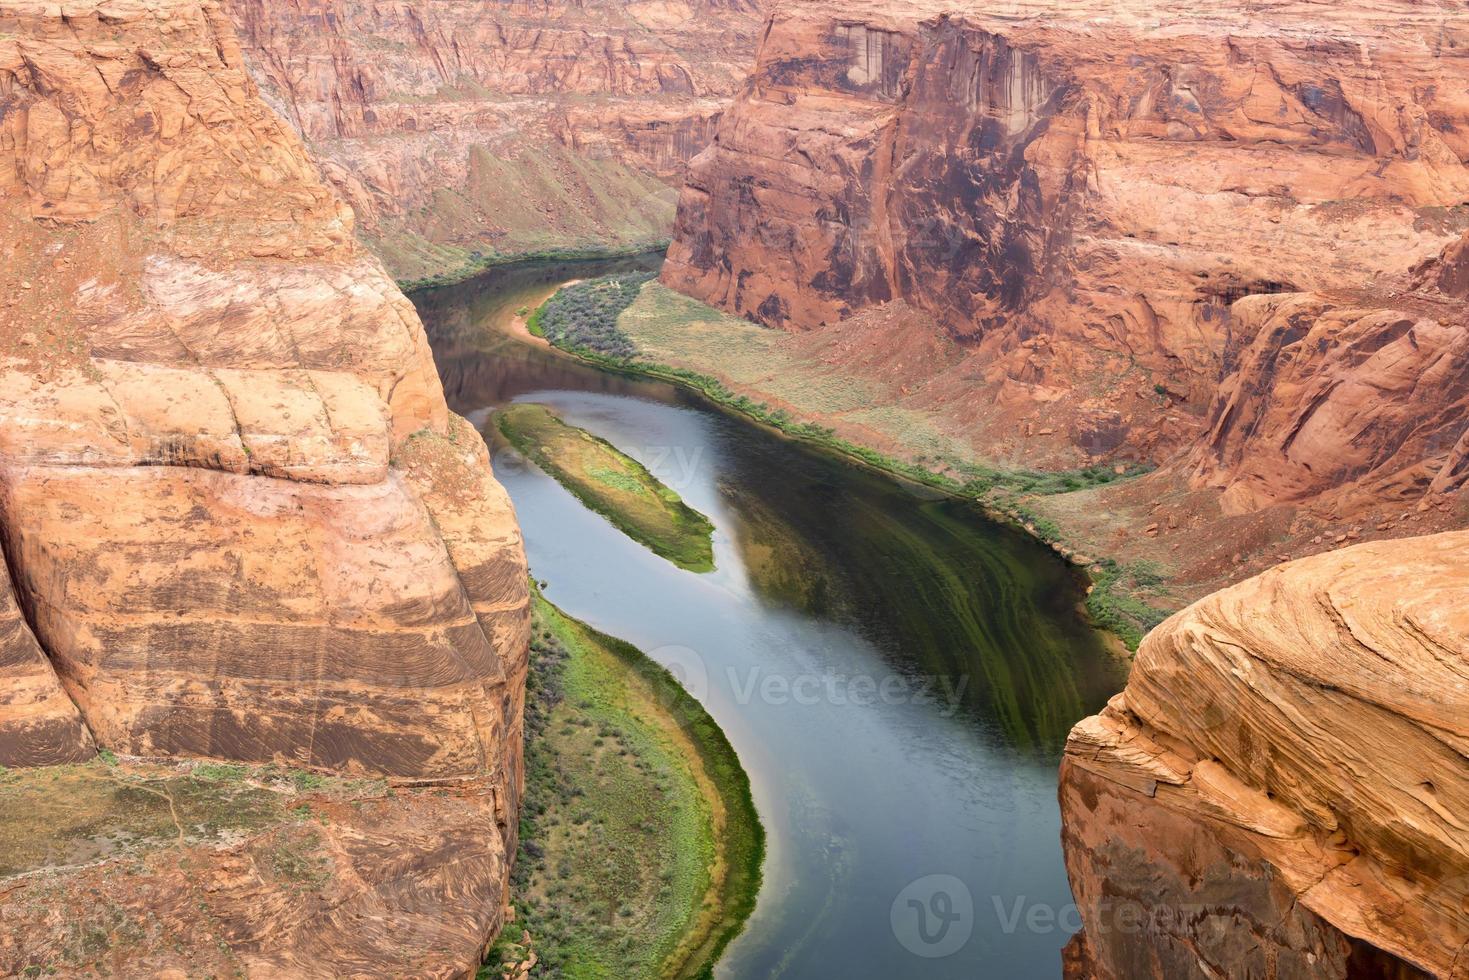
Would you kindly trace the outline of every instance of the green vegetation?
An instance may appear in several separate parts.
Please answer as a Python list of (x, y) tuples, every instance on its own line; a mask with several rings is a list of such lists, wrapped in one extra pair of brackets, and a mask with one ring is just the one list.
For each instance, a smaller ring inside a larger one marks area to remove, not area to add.
[(753, 909), (760, 882), (764, 839), (745, 773), (722, 731), (671, 674), (633, 647), (572, 620), (537, 594), (525, 717), (527, 781), (512, 892), (517, 916), (491, 951), (481, 976), (489, 979), (528, 957), (520, 939), (528, 931), (538, 962), (534, 975), (575, 979), (703, 978)]
[(533, 334), (544, 337), (557, 346), (570, 351), (619, 360), (628, 360), (636, 354), (634, 345), (618, 326), (619, 317), (638, 297), (643, 286), (653, 278), (653, 273), (636, 272), (610, 276), (575, 284), (559, 290), (534, 313), (528, 325)]
[(192, 773), (194, 778), (205, 782), (238, 781), (245, 778), (249, 772), (248, 768), (242, 765), (230, 764), (203, 763), (196, 766)]
[(1093, 569), (1093, 587), (1087, 599), (1087, 611), (1096, 625), (1117, 635), (1134, 652), (1146, 634), (1169, 616), (1169, 612), (1155, 608), (1139, 598), (1139, 594), (1153, 589), (1162, 584), (1163, 578), (1159, 570), (1150, 562), (1142, 561), (1121, 565), (1110, 559), (1104, 559)]
[(515, 404), (497, 413), (498, 427), (514, 447), (553, 477), (592, 510), (600, 514), (634, 540), (682, 568), (697, 572), (711, 571), (714, 566), (712, 541), (713, 527), (708, 518), (688, 506), (674, 491), (660, 483), (647, 469), (606, 442), (561, 420), (542, 405)]
[(526, 324), (528, 332), (534, 336), (544, 338), (545, 334), (542, 322), (542, 316), (545, 308), (543, 304), (530, 314), (527, 318)]
[[(665, 250), (671, 242), (666, 238), (652, 238), (620, 246), (556, 247), (490, 252), (470, 251), (460, 255), (457, 247), (443, 246), (454, 250), (454, 257), (441, 267), (444, 271), (396, 280), (399, 289), (406, 293), (462, 283), (495, 268), (525, 263), (594, 261), (637, 256)], [(382, 244), (382, 253), (390, 265), (389, 246)], [(431, 268), (438, 259), (434, 258), (424, 262)]]
[(289, 774), (292, 784), (298, 792), (308, 792), (322, 788), (326, 783), (326, 778), (318, 774), (307, 771), (292, 769)]
[[(545, 334), (553, 344), (603, 369), (670, 382), (694, 390), (709, 401), (784, 434), (892, 475), (982, 505), (993, 517), (1013, 523), (1069, 556), (1060, 527), (1027, 505), (1026, 499), (1073, 492), (1141, 476), (1151, 467), (1128, 463), (1120, 473), (1110, 464), (1057, 472), (1004, 469), (980, 464), (915, 413), (897, 409), (872, 409), (878, 396), (853, 379), (833, 379), (825, 365), (812, 365), (781, 350), (783, 335), (722, 313), (665, 288), (643, 274), (577, 283), (562, 290), (541, 308), (564, 310), (566, 329)], [(1143, 633), (1169, 614), (1138, 597), (1153, 590), (1147, 574), (1137, 577), (1099, 564), (1088, 569), (1095, 585), (1088, 608), (1098, 626), (1115, 632), (1134, 650)], [(664, 362), (676, 359), (717, 365), (735, 381), (777, 393), (786, 402), (807, 407), (813, 414), (839, 416), (874, 426), (901, 445), (923, 447), (923, 453), (904, 460), (838, 436), (832, 428), (793, 417), (790, 412), (731, 391), (718, 377)], [(633, 284), (641, 282), (641, 291), (629, 299)]]
[(1079, 469), (1059, 471), (1003, 470), (973, 464), (957, 464), (968, 479), (963, 488), (965, 494), (976, 498), (999, 497), (1006, 494), (1045, 496), (1083, 490), (1142, 475), (1150, 468), (1139, 464), (1127, 464), (1120, 473), (1113, 465), (1098, 465)]

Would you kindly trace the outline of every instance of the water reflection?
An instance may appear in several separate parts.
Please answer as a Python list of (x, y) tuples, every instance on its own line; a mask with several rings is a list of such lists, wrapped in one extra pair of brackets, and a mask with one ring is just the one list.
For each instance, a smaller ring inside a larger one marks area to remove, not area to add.
[[(1075, 576), (1040, 544), (988, 521), (974, 509), (777, 438), (669, 386), (601, 372), (505, 336), (492, 327), (518, 308), (538, 303), (562, 280), (654, 265), (652, 259), (502, 270), (492, 278), (415, 296), (428, 326), (450, 405), (472, 418), (518, 397), (542, 402), (638, 459), (715, 523), (716, 572), (705, 576), (683, 572), (625, 538), (543, 475), (498, 446), (495, 466), (516, 502), (536, 575), (551, 580), (550, 596), (572, 614), (637, 644), (662, 662), (697, 666), (699, 697), (725, 729), (747, 767), (770, 840), (766, 883), (752, 925), (727, 953), (718, 973), (727, 977), (1057, 976), (1064, 932), (1017, 929), (1010, 914), (1019, 902), (1063, 906), (1070, 899), (1060, 859), (1054, 768), (1068, 726), (1102, 705), (1122, 685), (1121, 667), (1076, 614), (1081, 593)], [(957, 880), (970, 900), (968, 932), (954, 952), (932, 958), (908, 916), (951, 907)]]

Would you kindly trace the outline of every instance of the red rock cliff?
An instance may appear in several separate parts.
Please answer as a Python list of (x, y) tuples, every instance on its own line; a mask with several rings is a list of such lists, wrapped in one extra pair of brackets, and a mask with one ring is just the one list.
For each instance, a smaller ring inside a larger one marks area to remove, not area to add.
[(1469, 836), (1463, 822), (1469, 796), (1469, 589), (1463, 560), (1469, 532), (1368, 544), (1292, 563), (1211, 597), (1169, 620), (1145, 640), (1126, 690), (1100, 715), (1079, 723), (1067, 745), (1061, 790), (1067, 868), (1086, 929), (1068, 956), (1071, 976), (1104, 978), (1238, 976), (1285, 977), (1469, 977)]
[[(1035, 503), (1091, 554), (1160, 561), (1194, 597), (1298, 548), (1325, 551), (1360, 536), (1464, 524), (1450, 500), (1469, 474), (1469, 344), (1464, 202), (1469, 201), (1469, 14), (1400, 0), (1366, 5), (914, 0), (847, 0), (777, 7), (751, 77), (690, 171), (663, 280), (669, 286), (774, 327), (831, 336), (904, 317), (961, 345), (902, 401), (970, 439), (978, 457), (1056, 469), (1124, 457), (1163, 464), (1143, 480)], [(1072, 733), (1060, 784), (1067, 863), (1087, 934), (1068, 951), (1074, 977), (1469, 976), (1469, 729), (1464, 560), (1466, 533), (1373, 543), (1288, 564), (1207, 599), (1172, 619), (1145, 641), (1126, 692)]]
[[(1405, 2), (1361, 6), (1223, 4), (872, 2), (784, 4), (773, 15), (752, 76), (719, 127), (715, 144), (693, 162), (664, 279), (672, 287), (771, 325), (799, 331), (838, 323), (867, 308), (901, 300), (934, 318), (969, 349), (961, 364), (936, 367), (920, 408), (951, 419), (985, 456), (1022, 457), (1031, 465), (1072, 466), (1119, 454), (1162, 462), (1206, 439), (1210, 450), (1193, 465), (1197, 485), (1235, 489), (1232, 507), (1296, 498), (1356, 480), (1429, 483), (1463, 428), (1457, 407), (1469, 389), (1451, 364), (1465, 331), (1460, 307), (1432, 290), (1420, 300), (1403, 297), (1464, 227), (1469, 189), (1469, 104), (1463, 100), (1469, 15)], [(1412, 389), (1395, 353), (1408, 348), (1421, 371), (1440, 363), (1432, 396)], [(1297, 447), (1289, 469), (1265, 473), (1250, 455), (1274, 455), (1286, 440)], [(1360, 407), (1373, 389), (1384, 400), (1360, 426), (1330, 421)], [(1328, 351), (1315, 342), (1346, 322), (1359, 340)], [(1314, 457), (1345, 449), (1327, 473)], [(1305, 373), (1317, 380), (1311, 394), (1292, 386)]]
[(410, 4), (331, 0), (287, 4), (232, 0), (226, 4), (241, 33), (252, 69), (268, 96), (302, 133), (323, 162), (327, 177), (355, 207), (367, 236), (397, 275), (410, 278), (454, 270), (472, 251), (513, 253), (547, 248), (642, 244), (668, 236), (676, 190), (687, 160), (706, 144), (723, 106), (745, 76), (760, 22), (757, 0), (496, 0), (480, 3), (419, 0)]
[[(527, 574), (518, 527), (477, 432), (448, 413), (419, 320), (378, 261), (354, 241), (352, 213), (323, 182), (296, 135), (258, 96), (226, 13), (210, 0), (103, 0), (66, 4), (3, 0), (0, 12), (0, 519), (9, 574), (0, 606), (0, 763), (19, 766), (80, 758), (95, 744), (134, 757), (205, 757), (449, 783), (467, 804), (447, 815), (425, 803), (416, 840), (398, 853), (370, 836), (342, 845), (360, 861), (340, 908), (445, 927), (404, 933), (427, 971), (469, 970), (500, 919), (521, 783), (521, 720), (528, 640)], [(343, 954), (321, 909), (292, 913), (259, 968), (278, 971)], [(389, 930), (363, 926), (354, 942), (392, 945)], [(461, 862), (448, 842), (461, 836), (478, 841)]]

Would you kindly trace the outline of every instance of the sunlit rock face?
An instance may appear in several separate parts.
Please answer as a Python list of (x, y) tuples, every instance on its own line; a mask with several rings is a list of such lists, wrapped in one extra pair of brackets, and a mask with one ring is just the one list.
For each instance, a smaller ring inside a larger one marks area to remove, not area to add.
[[(354, 240), (352, 212), (322, 180), (296, 133), (258, 96), (226, 12), (208, 0), (109, 0), (65, 4), (0, 2), (0, 271), (0, 517), (9, 577), (0, 606), (0, 762), (19, 766), (83, 758), (95, 746), (143, 757), (200, 757), (458, 784), (474, 803), (424, 812), (426, 835), (482, 837), (485, 860), (461, 862), (426, 837), (415, 860), (425, 915), (467, 892), (492, 896), (425, 957), (468, 970), (499, 923), (521, 785), (521, 719), (529, 627), (524, 555), (514, 514), (477, 432), (448, 412), (418, 317), (376, 259)], [(393, 909), (386, 837), (356, 856), (367, 903)], [(340, 949), (291, 947), (290, 957), (337, 956)]]
[[(1449, 523), (1465, 476), (1469, 391), (1465, 201), (1469, 199), (1468, 14), (1401, 1), (1369, 5), (835, 0), (775, 7), (752, 75), (689, 170), (664, 283), (780, 330), (860, 334), (874, 309), (957, 343), (961, 352), (906, 383), (899, 406), (927, 413), (970, 440), (977, 456), (1053, 469), (1133, 457), (1162, 464), (1157, 475), (1088, 496), (1091, 510), (1123, 515), (1088, 532), (1102, 551), (1157, 536), (1155, 558), (1192, 575), (1180, 588), (1233, 579), (1298, 547), (1324, 551), (1368, 533), (1400, 535)], [(1067, 862), (1086, 929), (1067, 956), (1077, 977), (1467, 975), (1469, 751), (1463, 533), (1366, 545), (1287, 564), (1192, 606), (1146, 640), (1125, 694), (1073, 732), (1061, 776)], [(1249, 543), (1228, 537), (1259, 513)], [(1165, 492), (1182, 516), (1156, 513)], [(1202, 571), (1180, 543), (1210, 556)]]
[(1181, 463), (1187, 483), (1225, 494), (1228, 512), (1312, 499), (1341, 486), (1378, 503), (1425, 492), (1445, 466), (1464, 427), (1462, 245), (1469, 188), (1465, 45), (1469, 15), (1400, 2), (1359, 6), (924, 0), (884, 3), (843, 0), (776, 7), (752, 74), (706, 150), (692, 164), (663, 281), (677, 289), (772, 326), (798, 331), (861, 322), (860, 311), (901, 302), (963, 344), (968, 356), (938, 364), (903, 406), (934, 413), (988, 457), (1062, 468), (1120, 456)]
[(268, 99), (304, 135), (331, 182), (356, 210), (364, 234), (400, 279), (456, 272), (477, 253), (516, 253), (558, 248), (635, 245), (668, 238), (677, 190), (688, 160), (708, 143), (719, 115), (749, 70), (761, 21), (757, 0), (556, 0), (552, 2), (417, 0), (411, 3), (231, 0), (224, 5), (241, 33), (249, 67)]
[(46, 765), (86, 761), (96, 754), (91, 737), (73, 703), (69, 698), (16, 603), (8, 576), (0, 566), (0, 766), (11, 767)]
[(1144, 641), (1126, 690), (1100, 715), (1080, 722), (1067, 744), (1060, 789), (1067, 865), (1085, 929), (1067, 956), (1072, 976), (1112, 978), (1238, 975), (1328, 977), (1469, 976), (1469, 841), (1460, 818), (1469, 802), (1469, 581), (1464, 561), (1469, 531), (1369, 544), (1293, 562), (1206, 599), (1169, 620)]

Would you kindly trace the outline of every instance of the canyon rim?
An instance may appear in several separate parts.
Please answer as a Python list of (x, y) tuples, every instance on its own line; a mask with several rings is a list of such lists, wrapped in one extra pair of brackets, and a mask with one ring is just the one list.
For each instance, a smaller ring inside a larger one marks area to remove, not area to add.
[(299, 827), (251, 826), (226, 847), (181, 824), (174, 850), (5, 879), (0, 973), (82, 968), (76, 935), (98, 934), (112, 971), (138, 976), (198, 971), (307, 976), (328, 969), (452, 976), (471, 971), (501, 921), (522, 783), (520, 724), (529, 624), (525, 560), (513, 511), (475, 431), (448, 413), (418, 317), (375, 258), (354, 240), (352, 213), (322, 181), (297, 136), (259, 97), (228, 18), (211, 2), (8, 3), (0, 5), (0, 172), (6, 300), (0, 323), (0, 475), (6, 567), (0, 759), (8, 768), (106, 758), (215, 760), (301, 772), (301, 786), (331, 775), (368, 782), (310, 831), (311, 864), (260, 864), (257, 852), (290, 855)]
[[(526, 929), (527, 903), (554, 908), (567, 833), (522, 819), (527, 678), (535, 695), (527, 544), (508, 489), (551, 496), (544, 483), (495, 476), (495, 413), (519, 396), (545, 394), (643, 481), (587, 464), (623, 494), (659, 493), (647, 446), (614, 444), (637, 420), (748, 428), (899, 474), (916, 513), (969, 502), (952, 540), (1001, 540), (995, 516), (1041, 538), (1074, 567), (1005, 579), (1002, 564), (1055, 560), (985, 544), (924, 577), (864, 563), (877, 591), (925, 588), (1011, 596), (1040, 581), (1051, 602), (995, 629), (1014, 646), (1068, 633), (1079, 607), (1142, 638), (1102, 697), (1042, 698), (1072, 681), (1016, 651), (984, 684), (1025, 695), (995, 756), (1057, 765), (1057, 844), (1082, 928), (1053, 959), (1066, 977), (1469, 978), (1469, 166), (1469, 10), (1450, 2), (1039, 0), (399, 0), (0, 0), (0, 975), (556, 977), (559, 952)], [(727, 480), (700, 505), (700, 554), (676, 573), (756, 607), (832, 627), (847, 615), (820, 563), (848, 555)], [(749, 844), (780, 803), (770, 745), (715, 692), (684, 727), (706, 757), (685, 781), (721, 797), (701, 841), (737, 812)], [(535, 308), (592, 255), (654, 263), (609, 291), (594, 277), (565, 294), (574, 324), (526, 368)], [(519, 262), (528, 282), (494, 323), (446, 286)], [(586, 534), (572, 599), (643, 567)], [(643, 771), (627, 734), (604, 721), (582, 741)], [(636, 665), (641, 654), (548, 607), (540, 614)], [(643, 913), (611, 902), (585, 946)], [(476, 352), (449, 373), (433, 354), (452, 341)], [(604, 823), (582, 802), (564, 816), (594, 838)], [(998, 708), (943, 721), (1000, 731)], [(749, 952), (721, 964), (729, 976), (762, 975)], [(739, 932), (754, 894), (719, 934), (717, 954)], [(911, 976), (941, 976), (941, 958), (911, 957)], [(777, 817), (770, 855), (795, 853)], [(520, 347), (474, 347), (497, 328)], [(647, 880), (654, 904), (684, 884)], [(1045, 727), (1055, 746), (1016, 744)], [(711, 882), (730, 871), (704, 852)]]

